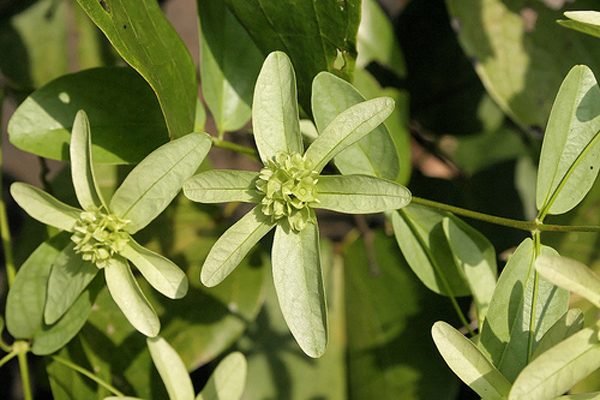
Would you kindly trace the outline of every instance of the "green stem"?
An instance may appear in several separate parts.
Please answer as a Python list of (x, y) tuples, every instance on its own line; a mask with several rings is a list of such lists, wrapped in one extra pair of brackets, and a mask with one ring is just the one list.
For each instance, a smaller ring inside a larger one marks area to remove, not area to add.
[(19, 354), (13, 351), (8, 354), (1, 359), (0, 360), (0, 368), (9, 361), (18, 355)]
[(32, 400), (33, 398), (32, 394), (31, 387), (27, 357), (27, 351), (20, 351), (16, 354), (18, 354), (18, 358), (23, 390), (23, 396), (24, 400)]
[(58, 356), (50, 356), (53, 360), (62, 364), (85, 376), (111, 392), (115, 395), (121, 397), (126, 397), (124, 394), (114, 387), (87, 370), (69, 361)]
[[(0, 194), (0, 234), (4, 253), (7, 276), (8, 286), (10, 287), (15, 279), (16, 271), (12, 249), (11, 239), (6, 208), (3, 196)], [(4, 90), (0, 87), (0, 127), (2, 123), (1, 117), (2, 113), (4, 98)], [(2, 149), (0, 145), (0, 188), (3, 188), (2, 169)]]
[(223, 140), (219, 138), (212, 137), (212, 144), (216, 147), (227, 149), (237, 152), (255, 160), (260, 161), (257, 151), (251, 148), (240, 145), (230, 142)]
[(494, 216), (441, 203), (430, 200), (417, 197), (412, 197), (412, 203), (423, 205), (442, 210), (451, 212), (458, 215), (491, 223), (531, 232), (551, 231), (570, 232), (600, 232), (600, 226), (573, 226), (546, 224), (538, 220), (534, 221), (527, 221), (517, 220)]

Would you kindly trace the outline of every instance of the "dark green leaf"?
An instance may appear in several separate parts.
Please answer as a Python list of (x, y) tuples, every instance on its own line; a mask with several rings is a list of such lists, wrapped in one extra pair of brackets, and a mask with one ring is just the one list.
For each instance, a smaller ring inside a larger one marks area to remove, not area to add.
[(182, 40), (166, 18), (156, 1), (150, 0), (137, 1), (113, 0), (109, 2), (93, 0), (78, 0), (78, 2), (92, 20), (105, 34), (119, 53), (152, 87), (160, 103), (171, 137), (177, 138), (193, 131), (196, 110), (197, 84), (196, 70), (191, 56)]
[(33, 93), (21, 104), (9, 122), (8, 130), (10, 140), (16, 147), (43, 157), (65, 161), (69, 160), (68, 145), (75, 115), (82, 108), (89, 117), (92, 134), (92, 147), (94, 162), (101, 163), (137, 163), (153, 150), (168, 140), (168, 134), (160, 108), (150, 87), (137, 73), (129, 68), (118, 68), (97, 68), (64, 76), (53, 81)]
[(212, 114), (219, 132), (239, 130), (250, 120), (253, 88), (263, 60), (262, 55), (244, 29), (222, 1), (197, 0), (201, 32), (200, 70), (203, 96)]
[(360, 19), (360, 0), (347, 0), (343, 2), (332, 0), (291, 2), (277, 1), (264, 2), (259, 0), (226, 0), (227, 5), (236, 17), (246, 29), (264, 55), (276, 50), (281, 50), (289, 55), (298, 73), (298, 83), (301, 106), (306, 110), (310, 110), (310, 89), (313, 77), (320, 71), (329, 71), (347, 80), (352, 80), (356, 55), (356, 37)]

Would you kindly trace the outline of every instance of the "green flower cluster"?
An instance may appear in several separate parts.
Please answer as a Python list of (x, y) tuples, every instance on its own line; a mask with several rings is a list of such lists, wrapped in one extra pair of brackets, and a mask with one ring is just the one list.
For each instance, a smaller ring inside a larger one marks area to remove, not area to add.
[(99, 268), (105, 268), (109, 259), (116, 253), (122, 252), (129, 240), (129, 234), (123, 230), (130, 221), (124, 220), (113, 214), (105, 214), (98, 208), (90, 208), (90, 210), (81, 212), (79, 218), (75, 223), (73, 227), (74, 234), (70, 238), (75, 244), (74, 250), (78, 253), (81, 253), (83, 260), (89, 261), (95, 264)]
[(273, 222), (287, 216), (290, 225), (294, 230), (299, 231), (305, 227), (307, 222), (312, 221), (309, 203), (318, 203), (316, 186), (318, 181), (318, 172), (308, 168), (304, 157), (297, 153), (289, 154), (279, 150), (273, 160), (268, 161), (267, 166), (260, 171), (256, 187), (264, 196), (262, 202), (262, 212), (266, 215), (270, 216)]

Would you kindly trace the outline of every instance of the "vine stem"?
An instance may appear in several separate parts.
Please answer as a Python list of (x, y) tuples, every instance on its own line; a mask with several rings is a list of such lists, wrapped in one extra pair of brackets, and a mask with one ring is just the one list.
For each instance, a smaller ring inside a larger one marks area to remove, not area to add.
[(524, 221), (494, 216), (441, 203), (430, 200), (417, 197), (413, 197), (411, 203), (423, 205), (451, 212), (458, 215), (491, 223), (531, 232), (553, 231), (568, 232), (600, 232), (600, 226), (573, 226), (561, 225), (545, 224), (538, 219), (531, 221)]
[(251, 148), (233, 143), (216, 137), (211, 137), (213, 145), (216, 147), (227, 149), (234, 151), (247, 156), (252, 159), (260, 162), (259, 156), (257, 151)]
[(71, 362), (58, 356), (55, 355), (50, 357), (55, 361), (60, 363), (68, 367), (92, 380), (101, 386), (108, 390), (115, 395), (119, 397), (126, 397), (125, 395), (113, 386), (98, 377), (92, 373), (83, 368), (78, 365)]
[(9, 361), (18, 355), (16, 352), (12, 351), (1, 359), (0, 360), (0, 367), (1, 367)]
[[(10, 287), (14, 281), (16, 273), (16, 269), (15, 267), (9, 226), (5, 203), (3, 195), (0, 195), (0, 233), (4, 254), (8, 286)], [(0, 126), (2, 126), (2, 115), (4, 99), (4, 90), (0, 87)], [(3, 188), (2, 169), (2, 163), (3, 159), (2, 154), (2, 147), (0, 143), (0, 188)]]

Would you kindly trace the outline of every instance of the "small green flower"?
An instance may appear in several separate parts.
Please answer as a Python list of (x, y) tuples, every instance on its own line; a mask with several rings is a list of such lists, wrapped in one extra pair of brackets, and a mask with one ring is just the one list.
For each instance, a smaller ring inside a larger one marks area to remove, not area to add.
[(183, 185), (184, 193), (190, 200), (206, 203), (232, 202), (236, 201), (258, 203), (256, 207), (227, 230), (213, 246), (202, 267), (201, 280), (207, 286), (217, 285), (233, 271), (255, 244), (272, 229), (276, 227), (272, 250), (273, 277), (281, 309), (288, 326), (302, 349), (310, 356), (319, 357), (324, 353), (327, 340), (327, 317), (322, 277), (318, 229), (314, 208), (321, 208), (347, 213), (375, 213), (404, 207), (411, 201), (411, 194), (405, 187), (387, 180), (368, 175), (320, 175), (325, 165), (341, 152), (361, 139), (383, 122), (394, 109), (394, 101), (389, 98), (379, 98), (363, 102), (351, 107), (332, 120), (305, 152), (300, 128), (295, 78), (290, 61), (284, 53), (274, 52), (267, 57), (256, 84), (253, 103), (253, 127), (257, 148), (264, 167), (260, 172), (220, 170), (206, 171), (191, 178)]
[(16, 183), (11, 186), (11, 193), (16, 202), (32, 217), (44, 223), (72, 233), (71, 240), (54, 261), (48, 281), (44, 317), (45, 322), (50, 325), (62, 317), (100, 270), (104, 271), (107, 287), (114, 300), (134, 327), (145, 335), (152, 337), (157, 335), (160, 329), (160, 322), (154, 310), (140, 289), (128, 263), (132, 262), (154, 288), (169, 298), (181, 298), (187, 293), (188, 283), (184, 272), (168, 259), (139, 245), (131, 236), (147, 225), (163, 211), (180, 190), (182, 183), (196, 171), (211, 146), (209, 135), (198, 133), (187, 135), (157, 149), (136, 166), (114, 194), (109, 204), (104, 201), (96, 183), (92, 166), (91, 141), (89, 124), (86, 114), (79, 110), (74, 122), (70, 147), (71, 171), (75, 192), (82, 209), (78, 209), (61, 202), (40, 189), (23, 183)]

